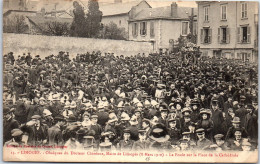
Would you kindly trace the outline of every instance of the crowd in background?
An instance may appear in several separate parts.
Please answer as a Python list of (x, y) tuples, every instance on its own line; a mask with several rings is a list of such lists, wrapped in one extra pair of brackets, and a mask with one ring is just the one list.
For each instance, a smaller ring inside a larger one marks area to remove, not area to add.
[(95, 52), (83, 54), (79, 54), (73, 59), (68, 52), (61, 52), (57, 55), (52, 55), (42, 58), (37, 54), (34, 58), (30, 53), (15, 57), (11, 51), (4, 56), (3, 86), (4, 116), (4, 145), (57, 146), (65, 146), (72, 149), (98, 150), (177, 150), (202, 150), (223, 151), (227, 150), (246, 151), (252, 151), (258, 148), (258, 82), (257, 65), (249, 64), (238, 60), (217, 58), (198, 57), (195, 64), (191, 61), (184, 59), (182, 55), (168, 54), (151, 54), (147, 56), (140, 54), (128, 57), (116, 56), (112, 53)]

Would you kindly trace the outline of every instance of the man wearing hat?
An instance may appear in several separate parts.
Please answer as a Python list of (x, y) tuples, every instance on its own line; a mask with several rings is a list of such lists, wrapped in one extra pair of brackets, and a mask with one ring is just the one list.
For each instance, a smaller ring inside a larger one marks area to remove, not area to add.
[(130, 138), (135, 141), (139, 140), (138, 139), (138, 121), (136, 116), (134, 114), (129, 121), (130, 125), (128, 128), (130, 131), (131, 137)]
[(3, 142), (9, 141), (12, 137), (11, 135), (11, 131), (14, 129), (19, 128), (19, 124), (17, 120), (14, 119), (13, 110), (14, 109), (10, 110), (12, 109), (5, 107), (3, 109), (4, 120), (3, 121), (3, 128), (4, 126), (3, 131)]
[(223, 129), (224, 128), (221, 128), (224, 121), (223, 114), (221, 110), (220, 110), (218, 106), (218, 102), (217, 98), (214, 98), (213, 96), (212, 101), (211, 109), (212, 115), (211, 120), (213, 121), (213, 125), (212, 134), (213, 136), (217, 134), (222, 133)]
[(224, 140), (224, 135), (222, 134), (217, 134), (214, 136), (215, 142), (216, 143), (209, 146), (209, 150), (222, 151), (228, 150), (230, 149), (227, 145), (227, 144)]
[(225, 140), (227, 142), (228, 140), (233, 139), (235, 138), (234, 133), (235, 135), (235, 131), (240, 130), (241, 133), (243, 138), (247, 138), (248, 136), (248, 134), (244, 127), (241, 126), (240, 122), (240, 118), (238, 117), (234, 117), (234, 119), (232, 121), (232, 126), (228, 129)]
[(52, 146), (59, 145), (63, 145), (63, 139), (62, 130), (63, 126), (67, 123), (66, 122), (64, 118), (60, 116), (56, 116), (54, 119), (55, 121), (55, 125), (48, 129), (49, 145)]
[(106, 111), (105, 113), (104, 106), (99, 106), (97, 114), (98, 118), (98, 122), (96, 122), (104, 128), (106, 124), (106, 123), (109, 119), (109, 115)]
[(139, 136), (138, 134), (139, 138), (139, 140), (135, 141), (132, 148), (133, 151), (140, 151), (147, 150), (149, 147), (150, 143), (147, 139), (146, 130), (142, 129), (138, 130), (138, 132)]
[(253, 141), (257, 142), (258, 136), (258, 122), (256, 114), (254, 114), (254, 109), (252, 105), (247, 105), (245, 106), (248, 113), (246, 114), (245, 119), (245, 126), (244, 124), (245, 129), (248, 133), (248, 136), (252, 139), (250, 140), (255, 140)]
[(43, 119), (45, 124), (49, 127), (50, 127), (54, 124), (54, 120), (52, 116), (52, 114), (48, 109), (44, 109), (43, 112)]
[(98, 121), (98, 116), (96, 114), (92, 114), (90, 118), (91, 119), (91, 123), (90, 130), (96, 131), (95, 132), (95, 133), (94, 137), (97, 143), (99, 144), (100, 142), (100, 138), (102, 131), (102, 127), (97, 123)]
[(166, 125), (167, 120), (168, 110), (166, 105), (160, 105), (159, 110), (160, 112), (159, 123)]
[(185, 131), (182, 133), (182, 137), (178, 142), (178, 144), (180, 144), (182, 140), (187, 140), (188, 142), (189, 148), (192, 150), (195, 148), (196, 144), (195, 140), (191, 138), (191, 132), (189, 131)]
[(71, 125), (67, 126), (67, 127), (65, 131), (67, 132), (63, 134), (64, 138), (64, 141), (66, 141), (64, 145), (65, 146), (69, 149), (82, 149), (82, 145), (79, 143), (80, 142), (76, 140), (76, 132), (79, 128), (79, 126), (75, 125)]
[(17, 129), (13, 129), (11, 132), (12, 139), (8, 141), (5, 142), (4, 146), (16, 146), (14, 147), (24, 145), (24, 142), (22, 140), (23, 131), (19, 130), (21, 129), (15, 128)]
[(176, 118), (172, 118), (167, 121), (168, 123), (168, 130), (170, 138), (171, 144), (174, 145), (175, 145), (177, 141), (181, 139), (181, 130), (177, 128), (176, 124), (177, 124)]
[(197, 122), (195, 121), (199, 120), (199, 118), (200, 112), (198, 99), (196, 99), (194, 98), (191, 102), (191, 107), (192, 111), (191, 116), (191, 121), (193, 122)]
[(39, 146), (43, 145), (47, 143), (48, 133), (48, 129), (47, 125), (42, 124), (41, 121), (41, 116), (39, 115), (35, 115), (31, 117), (31, 121), (27, 122), (25, 126), (21, 127), (23, 129), (28, 133), (28, 142), (27, 140), (28, 145)]
[(196, 132), (198, 139), (196, 149), (203, 150), (207, 149), (212, 143), (209, 139), (205, 138), (205, 130), (202, 128), (198, 129), (197, 128)]
[(124, 129), (123, 132), (123, 139), (119, 141), (118, 146), (117, 144), (117, 149), (120, 151), (125, 151), (129, 150), (128, 151), (132, 149), (134, 142), (134, 141), (130, 139), (131, 133), (130, 135), (130, 130), (128, 129)]
[(231, 150), (242, 151), (242, 140), (243, 142), (242, 138), (242, 134), (240, 129), (237, 129), (234, 133), (234, 135), (235, 137), (228, 140), (228, 146), (229, 146)]

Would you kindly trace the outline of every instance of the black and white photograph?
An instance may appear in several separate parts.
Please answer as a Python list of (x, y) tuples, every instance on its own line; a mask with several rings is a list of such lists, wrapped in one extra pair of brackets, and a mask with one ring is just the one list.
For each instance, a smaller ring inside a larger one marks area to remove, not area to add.
[(160, 0), (3, 0), (3, 61), (3, 161), (64, 162), (215, 162), (240, 162), (245, 163), (258, 161), (258, 45), (259, 3), (255, 1), (186, 1)]

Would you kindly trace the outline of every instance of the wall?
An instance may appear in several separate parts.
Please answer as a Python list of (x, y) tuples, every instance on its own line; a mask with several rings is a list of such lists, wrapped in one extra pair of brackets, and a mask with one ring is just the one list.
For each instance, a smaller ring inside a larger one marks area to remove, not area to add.
[(161, 23), (161, 42), (160, 47), (163, 48), (169, 48), (169, 40), (172, 39), (175, 41), (176, 40), (180, 37), (181, 33), (181, 21), (175, 20), (162, 20)]
[(3, 33), (3, 54), (5, 54), (12, 51), (16, 54), (21, 55), (24, 53), (31, 52), (32, 55), (36, 55), (47, 56), (52, 54), (56, 55), (60, 51), (70, 52), (72, 58), (78, 53), (83, 53), (95, 51), (101, 50), (99, 51), (103, 52), (112, 52), (116, 55), (122, 55), (126, 56), (135, 55), (139, 53), (145, 53), (147, 56), (152, 50), (152, 44), (147, 42), (122, 41), (114, 40), (99, 39), (83, 38), (67, 37), (47, 36), (38, 35), (16, 34), (9, 34)]

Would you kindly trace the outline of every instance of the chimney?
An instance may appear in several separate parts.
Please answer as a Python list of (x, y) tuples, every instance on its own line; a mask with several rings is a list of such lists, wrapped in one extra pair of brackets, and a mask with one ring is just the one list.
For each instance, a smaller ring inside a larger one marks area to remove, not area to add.
[(45, 8), (43, 8), (45, 7), (41, 8), (41, 15), (44, 16), (45, 16)]
[(171, 16), (174, 17), (178, 17), (177, 10), (178, 6), (176, 2), (173, 2), (171, 5)]

